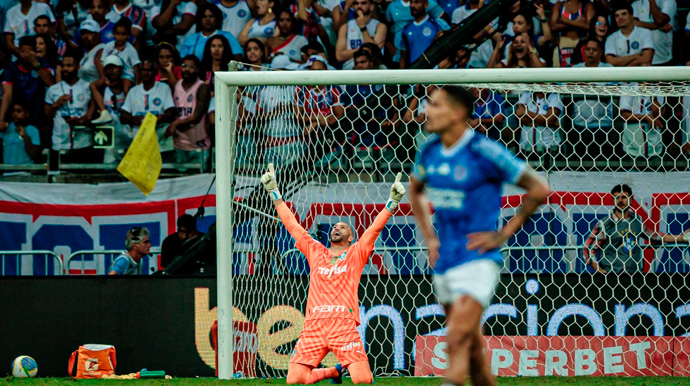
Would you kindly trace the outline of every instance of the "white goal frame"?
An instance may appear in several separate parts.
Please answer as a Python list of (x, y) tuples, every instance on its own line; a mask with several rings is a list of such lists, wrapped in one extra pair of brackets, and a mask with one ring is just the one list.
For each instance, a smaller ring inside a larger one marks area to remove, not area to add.
[(370, 70), (342, 71), (232, 71), (215, 73), (216, 133), (216, 198), (217, 270), (218, 352), (218, 379), (233, 379), (232, 290), (232, 269), (233, 247), (232, 238), (223, 236), (232, 234), (232, 177), (234, 173), (236, 114), (236, 94), (238, 86), (263, 86), (272, 85), (295, 86), (301, 85), (410, 84), (542, 83), (605, 82), (667, 82), (690, 81), (690, 66), (671, 67), (632, 67), (493, 69), (445, 70)]

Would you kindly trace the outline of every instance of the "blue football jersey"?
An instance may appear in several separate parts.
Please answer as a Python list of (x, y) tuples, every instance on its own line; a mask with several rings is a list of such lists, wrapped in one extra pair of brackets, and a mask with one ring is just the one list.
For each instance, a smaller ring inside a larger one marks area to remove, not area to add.
[(435, 135), (431, 136), (418, 153), (413, 174), (416, 179), (426, 184), (427, 195), (435, 209), (435, 224), (440, 242), (440, 256), (434, 268), (435, 272), (440, 274), (451, 268), (474, 260), (491, 259), (502, 265), (502, 257), (498, 249), (488, 251), (481, 255), (476, 251), (467, 251), (466, 246), (467, 240), (466, 235), (474, 232), (495, 231), (501, 208), (502, 184), (506, 182), (515, 184), (526, 169), (526, 164), (514, 156), (502, 146), (469, 129), (452, 148), (444, 149), (439, 137)]
[(409, 52), (409, 64), (414, 63), (425, 51), (433, 42), (434, 39), (441, 30), (446, 30), (450, 29), (449, 25), (442, 19), (434, 19), (428, 16), (421, 22), (419, 24), (413, 21), (403, 29), (403, 49)]

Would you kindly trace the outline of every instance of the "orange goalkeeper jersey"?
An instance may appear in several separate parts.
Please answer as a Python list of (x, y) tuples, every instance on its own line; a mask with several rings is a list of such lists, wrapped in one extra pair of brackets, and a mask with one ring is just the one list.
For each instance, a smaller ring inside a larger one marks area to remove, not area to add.
[(360, 325), (358, 293), (358, 289), (363, 269), (366, 264), (373, 249), (375, 242), (386, 223), (391, 216), (391, 212), (386, 209), (382, 210), (371, 225), (364, 233), (360, 239), (338, 255), (331, 254), (330, 250), (320, 243), (312, 238), (298, 222), (285, 203), (281, 203), (276, 207), (282, 222), (296, 241), (295, 246), (306, 256), (310, 269), (310, 279), (306, 313), (306, 320), (328, 318), (340, 318), (351, 319)]

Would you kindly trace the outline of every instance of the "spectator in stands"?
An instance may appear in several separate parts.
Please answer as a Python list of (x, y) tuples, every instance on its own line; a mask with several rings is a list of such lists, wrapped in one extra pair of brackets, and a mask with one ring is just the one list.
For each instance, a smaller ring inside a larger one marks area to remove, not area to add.
[(206, 168), (211, 141), (209, 136), (206, 117), (210, 100), (210, 89), (199, 77), (200, 61), (195, 55), (189, 55), (183, 58), (182, 67), (182, 78), (175, 86), (173, 93), (177, 114), (176, 120), (171, 123), (166, 132), (167, 137), (173, 136), (176, 162), (182, 163), (201, 162)]
[(46, 61), (51, 72), (55, 76), (57, 81), (61, 80), (59, 74), (58, 65), (59, 67), (59, 59), (61, 55), (58, 55), (57, 48), (55, 44), (51, 38), (48, 34), (35, 34), (36, 46), (36, 56)]
[[(103, 60), (105, 77), (96, 81), (91, 83), (90, 87), (93, 102), (100, 111), (106, 111), (110, 118), (108, 125), (114, 127), (114, 146), (105, 150), (104, 158), (103, 162), (107, 164), (119, 162), (123, 157), (133, 138), (133, 134), (131, 128), (120, 121), (121, 109), (125, 102), (126, 97), (129, 91), (134, 85), (132, 81), (123, 77), (124, 67), (122, 60), (118, 57), (114, 55), (110, 55)], [(95, 119), (92, 123), (96, 123)], [(99, 123), (106, 123), (102, 121)]]
[(614, 17), (619, 30), (613, 33), (607, 38), (605, 46), (606, 61), (615, 66), (638, 66), (651, 65), (654, 54), (654, 48), (653, 39), (650, 31), (644, 28), (635, 26), (632, 7), (629, 3), (619, 2), (614, 6), (613, 11)]
[[(341, 103), (341, 89), (337, 86), (330, 86), (319, 85), (315, 86), (298, 86), (297, 93), (298, 116), (302, 121), (305, 128), (303, 132), (305, 138), (309, 139), (313, 133), (317, 135), (328, 127), (336, 124), (339, 119), (343, 117), (344, 113), (344, 109)], [(308, 59), (309, 70), (315, 71), (328, 69), (328, 65), (325, 59), (318, 55), (313, 55)]]
[(47, 15), (50, 19), (51, 24), (56, 22), (55, 18), (49, 4), (43, 2), (28, 0), (21, 0), (19, 3), (8, 10), (5, 16), (4, 34), (7, 49), (16, 57), (20, 56), (19, 42), (22, 37), (32, 35), (35, 18), (41, 15)]
[(205, 4), (200, 6), (196, 17), (196, 32), (188, 36), (185, 40), (180, 50), (180, 54), (183, 58), (189, 55), (194, 55), (200, 60), (202, 59), (205, 46), (209, 38), (216, 35), (221, 35), (225, 37), (229, 43), (232, 50), (233, 57), (239, 60), (243, 52), (241, 45), (235, 37), (228, 32), (220, 30), (222, 23), (222, 12), (215, 6), (211, 4)]
[[(584, 62), (585, 54), (585, 44), (591, 39), (595, 39), (599, 41), (602, 47), (605, 47), (605, 43), (610, 31), (610, 28), (607, 16), (600, 14), (596, 14), (591, 20), (587, 39), (582, 39), (575, 48), (573, 55), (571, 58), (571, 65), (579, 64)], [(603, 48), (601, 61), (605, 62), (606, 60)]]
[(172, 0), (168, 0), (161, 3), (160, 8), (154, 8), (151, 13), (151, 24), (156, 30), (156, 41), (170, 41), (175, 42), (180, 47), (186, 38), (194, 32), (193, 29), (198, 10), (197, 5), (192, 1)]
[(34, 21), (34, 33), (36, 36), (40, 35), (44, 35), (48, 36), (49, 43), (45, 44), (51, 44), (56, 47), (54, 51), (56, 55), (55, 60), (58, 61), (60, 57), (64, 54), (67, 48), (67, 44), (61, 39), (55, 35), (53, 28), (53, 24), (51, 24), (49, 16), (45, 15), (39, 15)]
[[(388, 117), (388, 112), (396, 109), (391, 109), (393, 102), (388, 94), (378, 94), (377, 101), (373, 106), (367, 105), (367, 99), (381, 90), (384, 86), (380, 85), (350, 85), (346, 86), (341, 99), (342, 104), (346, 111), (357, 110), (357, 114), (353, 115), (354, 119), (352, 123), (354, 131), (349, 137), (351, 145), (355, 147), (375, 149), (376, 150), (395, 145), (397, 140), (393, 135), (395, 134), (393, 122), (397, 120), (396, 116)], [(369, 70), (374, 69), (374, 61), (369, 52), (360, 48), (354, 55), (354, 70)]]
[(134, 87), (128, 92), (120, 112), (120, 121), (124, 124), (132, 127), (132, 137), (135, 137), (142, 122), (147, 113), (151, 113), (157, 117), (156, 131), (159, 139), (159, 144), (160, 150), (164, 155), (173, 150), (173, 145), (171, 140), (165, 138), (165, 132), (170, 123), (176, 118), (175, 106), (170, 87), (165, 83), (155, 81), (155, 76), (157, 72), (156, 62), (146, 58), (142, 63), (142, 83)]
[(537, 50), (533, 45), (530, 37), (527, 33), (523, 33), (514, 38), (509, 47), (507, 53), (507, 58), (502, 61), (503, 48), (507, 41), (504, 36), (496, 46), (492, 55), (487, 65), (490, 68), (538, 68), (547, 66), (545, 60), (540, 57)]
[[(123, 66), (123, 77), (138, 83), (140, 74), (140, 61), (138, 53), (134, 46), (128, 42), (131, 30), (129, 18), (121, 18), (116, 24), (113, 30), (114, 41), (104, 45), (101, 58), (105, 58), (112, 55), (121, 59)], [(107, 121), (99, 121), (93, 123), (102, 123)]]
[[(502, 36), (494, 35), (497, 47), (500, 43), (504, 48), (501, 58), (501, 62), (505, 67), (508, 58), (511, 51), (512, 43), (517, 37), (527, 34), (532, 47), (536, 48), (537, 54), (539, 56), (539, 49), (545, 50), (550, 47), (552, 37), (549, 24), (546, 20), (543, 7), (537, 5), (537, 13), (541, 20), (543, 35), (535, 34), (534, 31), (533, 18), (526, 13), (522, 12), (518, 12), (513, 15), (512, 22), (512, 35), (506, 34)], [(472, 54), (475, 57), (487, 49), (487, 41), (482, 46)], [(484, 62), (488, 64), (492, 53), (488, 53), (488, 57), (484, 54)]]
[(378, 45), (374, 43), (364, 43), (361, 48), (363, 50), (368, 52), (373, 61), (373, 69), (387, 69), (386, 65), (383, 62), (383, 56), (382, 51)]
[(553, 55), (553, 67), (567, 67), (571, 66), (571, 58), (576, 46), (589, 30), (590, 20), (595, 16), (595, 10), (593, 4), (587, 0), (567, 0), (557, 2), (553, 8), (550, 17), (550, 23), (551, 31), (558, 34), (556, 46)]
[(2, 143), (3, 164), (10, 165), (31, 165), (41, 154), (39, 133), (37, 128), (29, 123), (30, 113), (29, 107), (25, 104), (17, 103), (13, 103), (12, 110), (12, 121), (8, 126), (0, 127), (0, 139)]
[[(99, 31), (99, 26), (96, 21), (87, 19), (80, 25), (81, 45), (85, 52), (83, 57), (80, 62), (79, 69), (79, 78), (89, 83), (101, 78), (103, 72), (101, 60), (104, 44), (101, 43), (101, 35)], [(102, 0), (93, 0), (96, 2)]]
[(52, 149), (56, 151), (69, 151), (64, 160), (68, 162), (100, 162), (100, 153), (94, 151), (91, 129), (87, 125), (95, 108), (90, 108), (91, 94), (89, 87), (89, 83), (78, 77), (79, 64), (78, 55), (73, 52), (68, 52), (62, 59), (62, 81), (48, 88), (45, 98), (44, 112), (47, 117), (53, 119), (52, 142)]
[[(387, 47), (387, 51), (393, 55), (392, 62), (399, 64), (403, 47), (403, 29), (415, 20), (411, 13), (410, 2), (405, 0), (393, 0), (386, 10), (386, 18), (392, 25), (391, 31), (393, 38), (393, 43), (388, 42)], [(432, 19), (437, 20), (443, 17), (449, 17), (443, 13), (442, 9), (435, 0), (428, 0), (427, 5), (426, 12)]]
[(452, 24), (456, 24), (460, 23), (470, 16), (483, 7), (486, 2), (481, 0), (467, 0), (465, 4), (458, 7), (452, 12), (451, 17)]
[[(321, 16), (326, 16), (330, 14), (330, 10), (322, 6), (315, 0), (291, 0), (285, 8), (292, 12), (298, 22), (296, 26), (297, 28), (296, 32), (304, 36), (310, 41), (316, 41), (320, 38), (322, 44), (330, 44), (330, 39), (321, 23), (322, 23)], [(275, 4), (280, 7), (280, 2)]]
[(143, 33), (146, 25), (146, 15), (143, 9), (131, 3), (130, 0), (113, 0), (112, 7), (106, 17), (115, 24), (123, 18), (128, 19), (131, 23), (129, 24), (130, 28), (130, 33), (127, 35), (129, 40), (137, 50), (139, 53), (142, 49), (145, 42), (145, 37)]
[(374, 9), (374, 5), (373, 0), (354, 0), (354, 7), (357, 16), (356, 19), (350, 20), (339, 29), (335, 52), (337, 61), (343, 63), (342, 68), (346, 70), (350, 70), (354, 68), (354, 61), (353, 54), (365, 43), (376, 43), (381, 49), (385, 42), (387, 31), (386, 25), (373, 18), (372, 13)]
[(113, 262), (110, 268), (108, 275), (137, 275), (142, 273), (140, 263), (141, 259), (150, 253), (151, 244), (149, 238), (150, 234), (147, 228), (143, 227), (135, 227), (127, 232), (125, 243), (127, 251), (120, 254)]
[(258, 0), (256, 3), (256, 15), (257, 17), (248, 21), (243, 28), (238, 38), (237, 38), (241, 45), (245, 45), (248, 40), (252, 38), (258, 39), (263, 42), (269, 38), (275, 36), (277, 32), (276, 29), (276, 14), (277, 10), (275, 2), (271, 0)]
[(296, 63), (303, 63), (304, 59), (301, 53), (301, 49), (309, 43), (305, 36), (294, 33), (295, 27), (295, 18), (293, 14), (287, 10), (282, 10), (279, 15), (277, 24), (279, 35), (268, 38), (266, 44), (270, 53), (271, 57), (282, 54), (287, 56), (292, 61)]
[[(640, 96), (624, 95), (620, 97), (619, 107), (621, 116), (625, 121), (623, 132), (621, 136), (621, 140), (624, 150), (629, 156), (636, 157), (648, 157), (659, 156), (663, 153), (662, 131), (667, 127), (663, 117), (665, 110), (665, 103), (666, 101), (664, 96)], [(632, 86), (638, 86), (634, 82)]]
[[(615, 142), (613, 128), (613, 104), (609, 96), (593, 95), (586, 95), (574, 98), (572, 115), (573, 129), (568, 134), (569, 143), (573, 145), (574, 153), (582, 158), (587, 157), (592, 158), (602, 155), (608, 157), (614, 154)], [(598, 38), (590, 37), (585, 40), (584, 46), (584, 61), (572, 67), (612, 67), (612, 65), (602, 61), (603, 51), (603, 43)]]
[(194, 241), (199, 239), (203, 234), (197, 230), (197, 221), (194, 216), (187, 214), (182, 214), (177, 220), (177, 231), (167, 236), (164, 240), (161, 247), (161, 258), (160, 263), (162, 267), (166, 267), (178, 256), (184, 254), (186, 250)]
[(473, 128), (476, 132), (480, 132), (495, 140), (500, 140), (505, 118), (504, 106), (504, 100), (501, 95), (486, 88), (472, 88), (471, 91), (475, 100), (472, 117), (469, 122), (469, 126)]
[(107, 16), (110, 8), (108, 0), (92, 0), (89, 10), (89, 16), (87, 20), (91, 19), (97, 22), (98, 28), (95, 32), (100, 33), (100, 43), (106, 44), (115, 40), (113, 33), (115, 22), (110, 20)]
[(424, 129), (423, 126), (426, 119), (426, 109), (430, 102), (429, 97), (437, 88), (435, 85), (429, 85), (425, 87), (424, 85), (416, 85), (414, 89), (414, 94), (409, 103), (406, 110), (401, 119), (403, 123), (412, 127), (406, 131), (412, 134), (414, 140), (415, 148), (418, 149), (425, 143), (429, 135)]
[[(91, 1), (87, 0), (59, 0), (55, 9), (55, 16), (58, 22), (57, 33), (63, 40), (69, 44), (74, 41), (80, 25), (87, 18), (89, 10), (91, 6)], [(78, 48), (73, 43), (70, 47), (71, 49)]]
[(433, 42), (439, 32), (450, 29), (448, 24), (442, 19), (436, 19), (427, 14), (426, 9), (428, 5), (428, 0), (410, 0), (410, 11), (415, 20), (403, 28), (403, 42), (401, 55), (400, 68), (404, 69), (416, 61)]
[(520, 147), (528, 156), (533, 155), (539, 156), (546, 152), (556, 152), (561, 142), (560, 127), (560, 117), (564, 109), (560, 96), (555, 93), (546, 94), (543, 92), (522, 92), (515, 108), (515, 114), (518, 118), (521, 126)]
[(337, 34), (341, 26), (346, 24), (350, 20), (356, 17), (355, 12), (353, 8), (354, 0), (343, 0), (333, 7), (331, 11), (333, 24), (332, 23), (333, 32)]
[(34, 36), (23, 36), (19, 42), (19, 59), (9, 64), (3, 73), (2, 90), (2, 99), (0, 103), (0, 127), (3, 127), (9, 110), (13, 102), (29, 106), (31, 114), (30, 122), (40, 128), (44, 125), (41, 112), (46, 91), (46, 87), (54, 84), (55, 80), (46, 61), (36, 56), (36, 40)]
[(213, 0), (212, 3), (218, 7), (223, 14), (223, 23), (221, 29), (230, 33), (238, 39), (244, 27), (252, 18), (252, 9), (256, 9), (255, 0)]
[(638, 244), (640, 238), (655, 243), (672, 243), (685, 242), (684, 237), (690, 230), (686, 230), (682, 235), (674, 235), (657, 232), (647, 227), (631, 207), (633, 196), (632, 188), (625, 184), (618, 184), (610, 190), (615, 204), (610, 216), (598, 221), (585, 243), (583, 254), (586, 264), (592, 266), (595, 272), (604, 273), (612, 272), (617, 273), (635, 273), (642, 272), (642, 264), (643, 260), (642, 251)]
[(253, 71), (262, 71), (267, 70), (269, 66), (266, 62), (265, 47), (263, 43), (259, 39), (251, 38), (245, 44), (245, 53), (243, 61), (246, 65), (246, 70)]
[(228, 71), (228, 64), (233, 58), (232, 51), (229, 43), (225, 37), (221, 35), (217, 35), (212, 37), (207, 41), (206, 45), (200, 66), (200, 73), (202, 78), (210, 88), (212, 97), (214, 93), (214, 71)]
[(318, 55), (322, 57), (328, 61), (328, 56), (325, 51), (323, 46), (317, 42), (311, 42), (305, 46), (301, 50), (304, 64), (300, 67), (304, 67), (306, 70), (311, 63), (306, 63), (310, 57), (314, 55)]
[(158, 71), (155, 80), (159, 82), (164, 82), (169, 85), (171, 89), (173, 89), (178, 80), (181, 79), (181, 71), (179, 54), (174, 45), (166, 42), (160, 42), (157, 48)]
[(676, 0), (638, 0), (632, 2), (633, 12), (635, 18), (634, 22), (635, 26), (645, 28), (651, 31), (654, 49), (654, 56), (652, 60), (652, 65), (659, 65), (661, 66), (673, 64), (673, 37), (674, 31), (673, 24), (676, 17), (677, 7)]

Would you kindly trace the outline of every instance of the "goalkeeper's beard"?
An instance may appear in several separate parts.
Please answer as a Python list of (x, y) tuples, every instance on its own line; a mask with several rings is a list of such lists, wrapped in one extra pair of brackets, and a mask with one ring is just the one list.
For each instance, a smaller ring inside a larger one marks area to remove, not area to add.
[(345, 237), (344, 235), (332, 235), (330, 239), (331, 243), (339, 243), (343, 241), (344, 241)]

